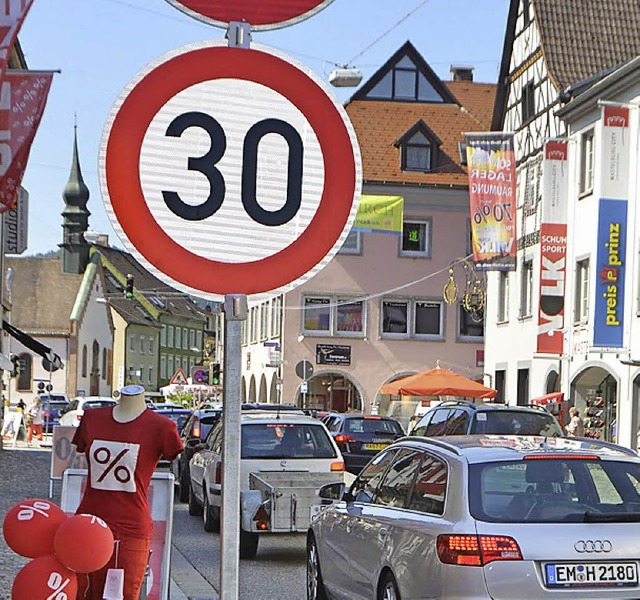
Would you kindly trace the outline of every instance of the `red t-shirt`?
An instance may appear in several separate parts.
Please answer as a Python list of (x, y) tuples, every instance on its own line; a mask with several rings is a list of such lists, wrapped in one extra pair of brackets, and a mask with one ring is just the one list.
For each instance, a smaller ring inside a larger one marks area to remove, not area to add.
[(113, 418), (113, 406), (86, 410), (72, 442), (87, 457), (88, 469), (87, 484), (80, 504), (76, 512), (96, 515), (104, 520), (114, 532), (137, 537), (150, 537), (152, 529), (152, 521), (147, 496), (147, 490), (154, 471), (160, 459), (173, 460), (183, 449), (176, 425), (172, 420), (147, 408), (140, 416), (128, 423), (120, 423)]

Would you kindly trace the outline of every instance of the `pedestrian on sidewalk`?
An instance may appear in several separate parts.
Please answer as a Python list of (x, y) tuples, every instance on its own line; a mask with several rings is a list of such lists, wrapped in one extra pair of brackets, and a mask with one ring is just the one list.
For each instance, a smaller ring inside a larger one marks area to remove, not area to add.
[(27, 439), (27, 443), (30, 445), (34, 434), (36, 435), (38, 441), (42, 441), (43, 437), (42, 433), (44, 422), (44, 412), (42, 408), (42, 403), (40, 397), (35, 397), (31, 404), (29, 406), (26, 411), (26, 420), (28, 432)]
[(584, 423), (580, 415), (579, 409), (574, 406), (569, 409), (569, 412), (571, 419), (569, 423), (566, 427), (566, 432), (568, 436), (584, 437)]

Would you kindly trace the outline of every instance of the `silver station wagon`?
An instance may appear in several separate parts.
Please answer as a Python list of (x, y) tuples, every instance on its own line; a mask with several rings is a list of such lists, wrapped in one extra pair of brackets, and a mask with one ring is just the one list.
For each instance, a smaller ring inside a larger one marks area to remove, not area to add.
[(640, 599), (639, 571), (640, 557), (640, 457), (628, 449), (585, 439), (486, 435), (482, 436), (445, 436), (436, 439), (405, 437), (377, 455), (346, 490), (342, 484), (325, 485), (318, 494), (329, 504), (312, 522), (307, 539), (307, 600), (348, 600), (488, 599), (499, 600), (572, 599)]

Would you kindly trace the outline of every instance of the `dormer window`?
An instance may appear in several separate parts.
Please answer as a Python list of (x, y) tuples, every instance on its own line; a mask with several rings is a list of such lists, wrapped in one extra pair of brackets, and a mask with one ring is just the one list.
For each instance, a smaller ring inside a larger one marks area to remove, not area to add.
[(426, 171), (431, 170), (432, 145), (428, 138), (423, 134), (418, 132), (405, 142), (402, 148), (402, 170), (415, 171)]
[(437, 162), (437, 150), (441, 142), (437, 136), (431, 131), (423, 121), (419, 121), (394, 144), (400, 149), (401, 157), (401, 170), (406, 171), (428, 172), (435, 169)]

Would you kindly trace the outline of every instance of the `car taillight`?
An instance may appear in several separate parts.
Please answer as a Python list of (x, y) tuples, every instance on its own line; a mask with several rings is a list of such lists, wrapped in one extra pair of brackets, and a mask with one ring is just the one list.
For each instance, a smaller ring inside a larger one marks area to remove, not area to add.
[(345, 465), (343, 461), (338, 461), (331, 463), (330, 470), (333, 472), (341, 472), (345, 471)]
[(200, 422), (198, 421), (193, 425), (192, 437), (196, 438), (200, 438), (201, 434)]
[(351, 435), (341, 434), (339, 434), (335, 436), (335, 441), (338, 443), (347, 443), (356, 441), (356, 440), (355, 436)]
[(585, 454), (564, 454), (560, 453), (556, 454), (542, 453), (544, 454), (533, 454), (525, 456), (523, 460), (558, 460), (556, 459), (565, 460), (600, 460), (600, 457), (597, 455)]
[(513, 538), (505, 536), (444, 534), (437, 537), (437, 552), (442, 563), (449, 564), (471, 566), (483, 566), (493, 561), (514, 560), (522, 560), (522, 555), (519, 546)]
[(79, 423), (82, 417), (82, 415), (80, 414), (76, 414), (76, 418)]

